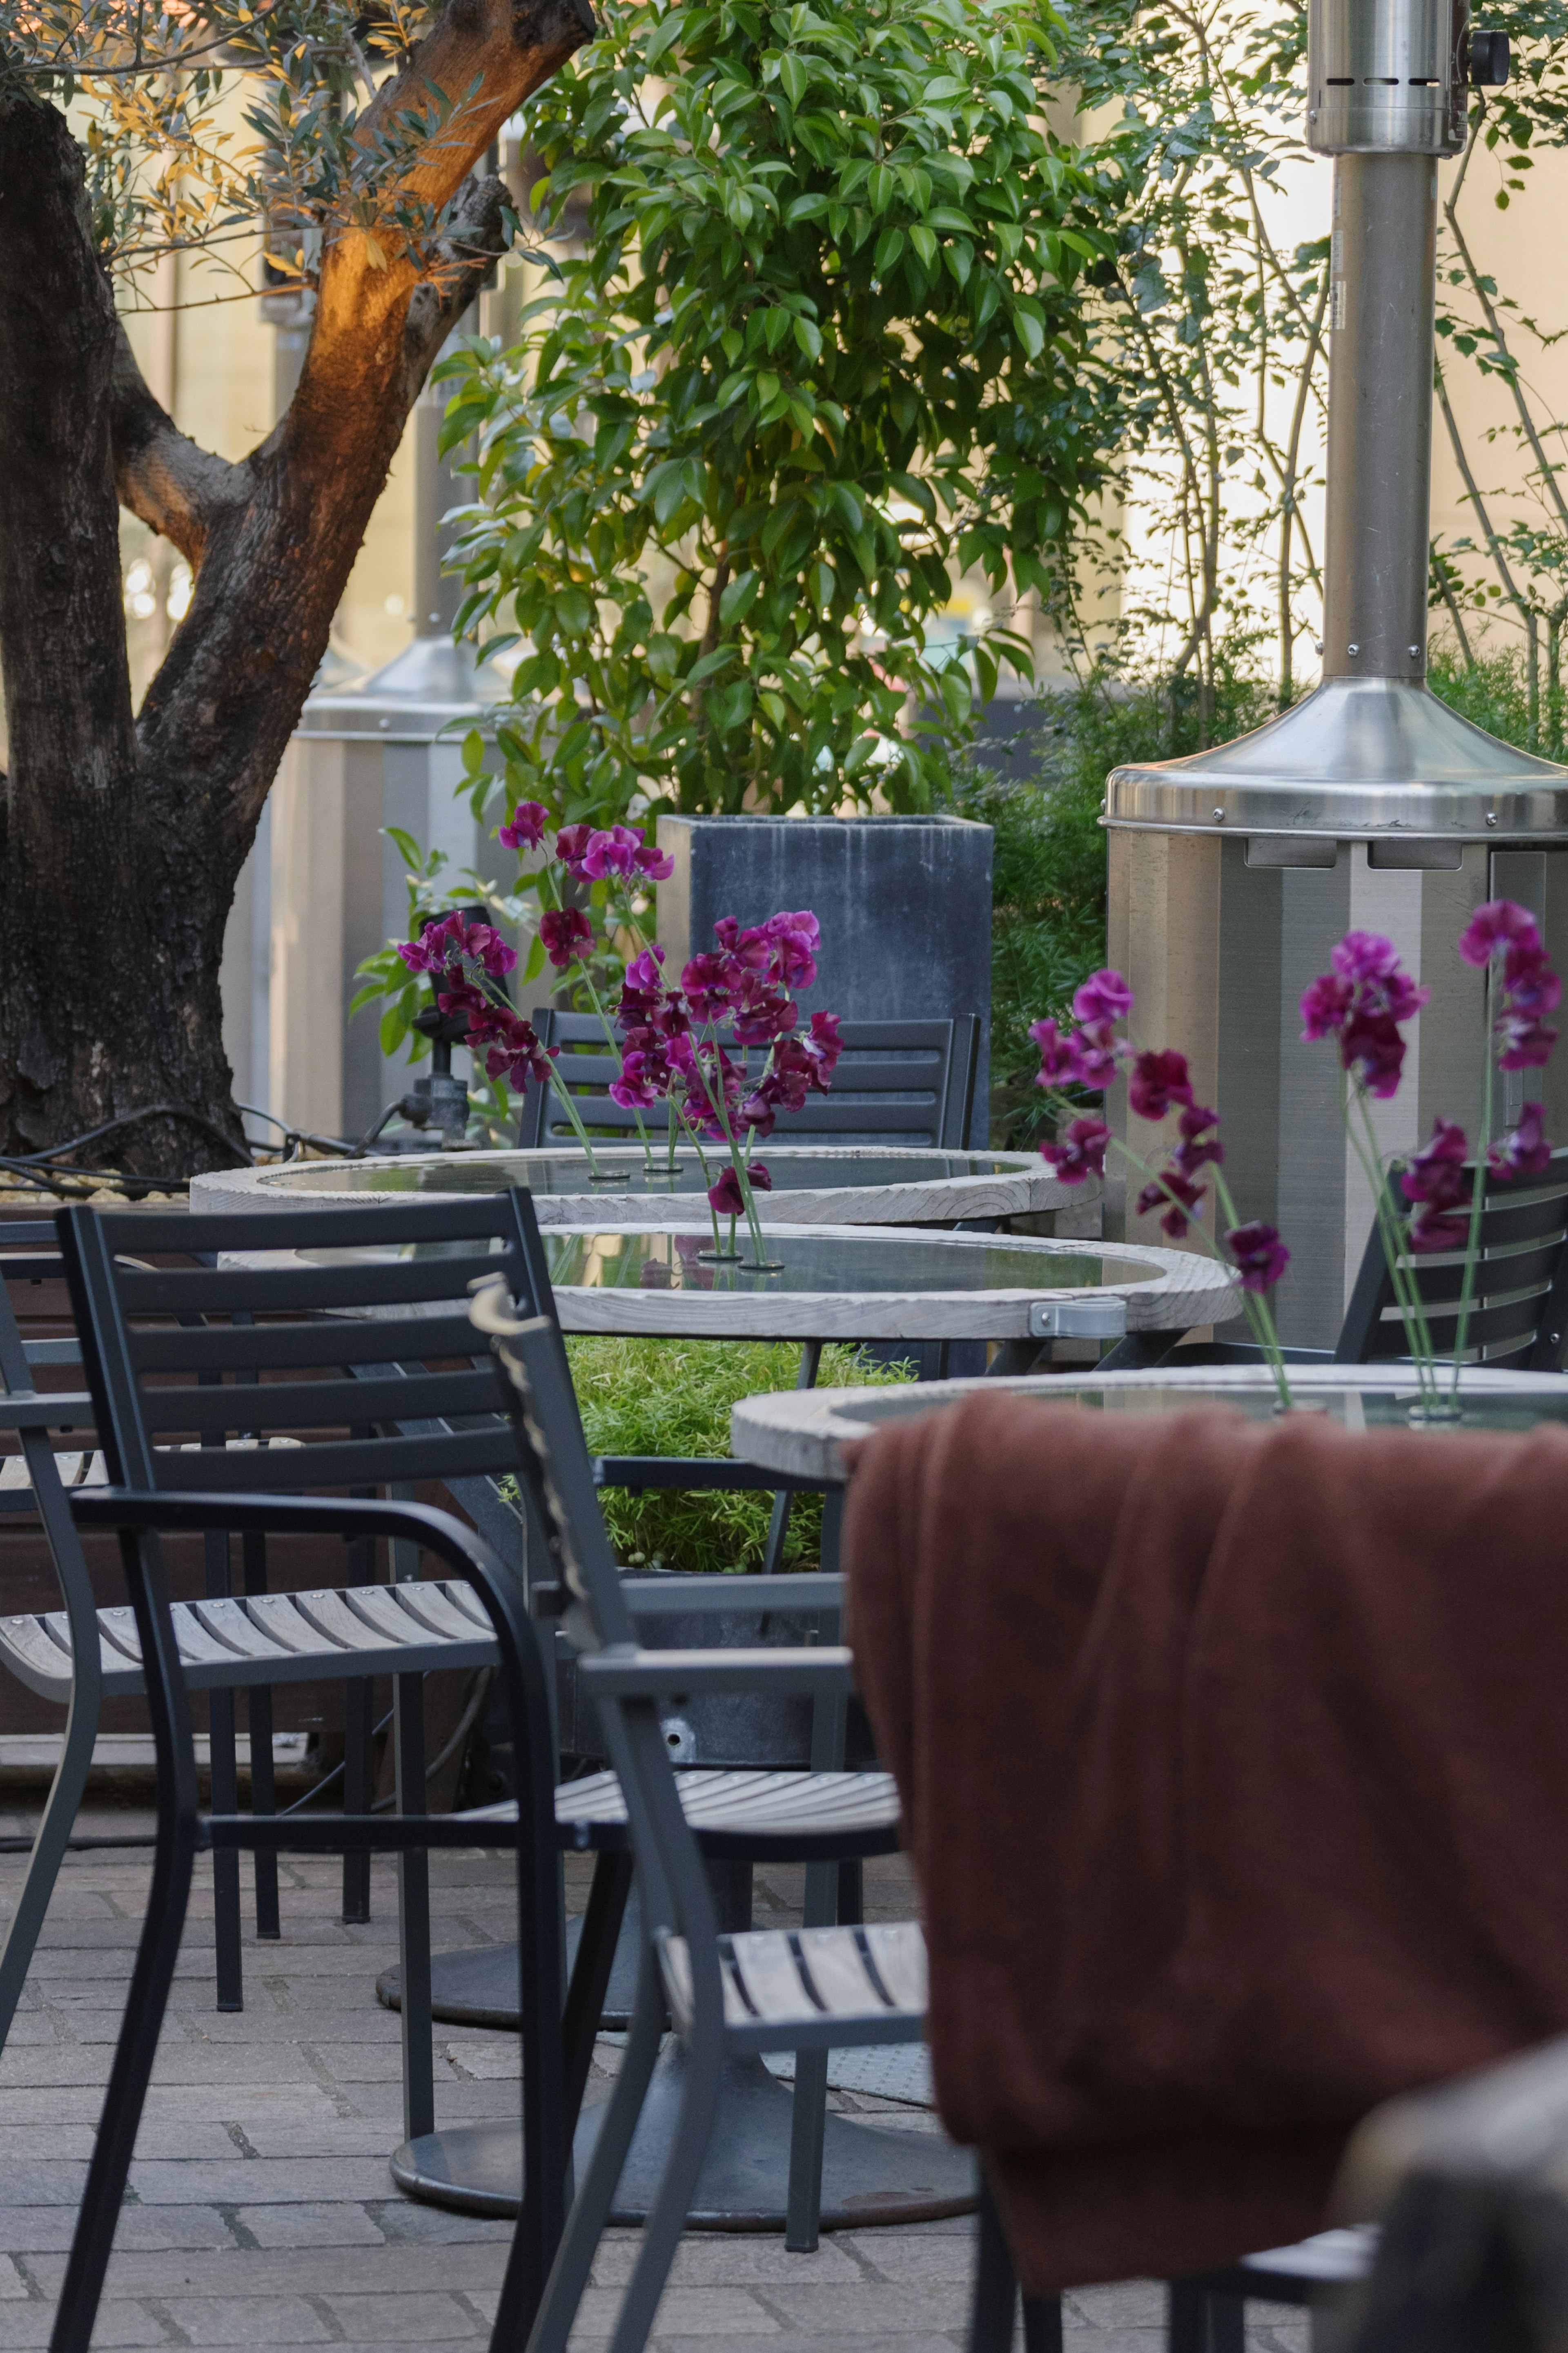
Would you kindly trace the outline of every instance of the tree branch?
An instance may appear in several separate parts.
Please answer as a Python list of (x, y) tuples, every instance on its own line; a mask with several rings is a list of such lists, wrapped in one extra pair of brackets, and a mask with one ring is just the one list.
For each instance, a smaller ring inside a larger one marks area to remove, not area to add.
[(447, 337), (479, 291), (495, 261), (507, 250), (508, 237), (502, 214), (510, 198), (505, 183), (496, 176), (469, 182), (454, 206), (441, 249), (443, 265), (437, 276), (417, 283), (410, 298), (404, 332), (404, 410), (411, 409)]
[(196, 569), (205, 553), (210, 530), (219, 512), (247, 497), (254, 474), (249, 461), (236, 466), (205, 450), (179, 430), (147, 387), (122, 324), (119, 330), (110, 391), (110, 427), (116, 490), (121, 502), (155, 532), (168, 538)]

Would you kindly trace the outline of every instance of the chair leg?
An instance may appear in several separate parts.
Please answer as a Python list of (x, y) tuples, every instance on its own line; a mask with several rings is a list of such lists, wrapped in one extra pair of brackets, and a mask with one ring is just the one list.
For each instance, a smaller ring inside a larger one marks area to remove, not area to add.
[(1017, 2303), (1017, 2286), (1011, 2254), (987, 2177), (982, 2166), (980, 2178), (976, 2259), (968, 2353), (1011, 2353)]
[[(787, 1534), (793, 1502), (793, 1491), (782, 1490), (775, 1493), (763, 1562), (763, 1573), (774, 1576), (782, 1570), (784, 1548)], [(795, 1386), (798, 1391), (815, 1388), (819, 1369), (823, 1345), (822, 1341), (808, 1341), (803, 1345)]]
[(723, 2033), (716, 2028), (705, 2034), (695, 2035), (687, 2048), (685, 2079), (678, 2120), (665, 2168), (645, 2221), (637, 2259), (622, 2304), (607, 2353), (642, 2353), (652, 2327), (707, 2150), (719, 2098), (723, 2052)]
[(154, 1539), (143, 1539), (143, 1546), (121, 1539), (146, 1675), (157, 1762), (157, 1832), (150, 1894), (127, 2001), (50, 2340), (50, 2353), (88, 2353), (179, 1948), (191, 1883), (197, 1831), (197, 1793), (189, 1713)]
[[(372, 1756), (374, 1716), (374, 1686), (369, 1678), (356, 1678), (346, 1684), (344, 1694), (344, 1811), (353, 1814), (369, 1813), (372, 1803)], [(342, 1918), (345, 1925), (364, 1925), (371, 1920), (371, 1855), (367, 1849), (344, 1852)]]
[(74, 1692), (63, 1748), (32, 1850), (22, 1890), (0, 1954), (0, 2051), (5, 2047), (88, 1778), (98, 1725), (98, 1707), (83, 1707)]
[(564, 2139), (569, 2148), (575, 2132), (634, 1873), (630, 1852), (601, 1852), (597, 1858), (580, 1942), (563, 2010), (563, 2035), (564, 2052)]
[(1246, 2332), (1244, 2298), (1215, 2293), (1194, 2281), (1173, 2281), (1167, 2284), (1167, 2321), (1166, 2353), (1244, 2353)]
[[(826, 2116), (827, 2050), (797, 2050), (792, 2110), (791, 2148), (786, 2202), (785, 2248), (788, 2252), (814, 2253), (818, 2245), (822, 2169)], [(837, 1891), (838, 1865), (816, 1862), (806, 1868), (803, 1926), (813, 1927), (832, 1925)]]
[[(667, 2017), (662, 1985), (652, 1949), (645, 1938), (640, 1958), (637, 1991), (624, 2059), (588, 2166), (578, 2189), (527, 2347), (527, 2353), (564, 2353), (600, 2239), (605, 2226), (657, 2060)], [(500, 2314), (489, 2353), (516, 2353), (512, 2337), (503, 2334)]]
[[(277, 1810), (273, 1748), (273, 1695), (270, 1686), (252, 1686), (248, 1692), (247, 1718), (251, 1753), (251, 1805), (254, 1815), (272, 1815)], [(257, 1849), (253, 1860), (256, 1909), (256, 1934), (258, 1940), (277, 1940), (280, 1936), (278, 1854), (276, 1851)], [(268, 1590), (266, 1534), (247, 1530), (241, 1539), (245, 1594), (265, 1594)]]
[[(398, 1858), (399, 1940), (402, 1992), (401, 2022), (405, 2139), (418, 2138), (435, 2130), (428, 1854), (424, 1849), (405, 1851)], [(423, 1814), (426, 1810), (423, 1674), (416, 1673), (395, 1677), (395, 1805), (400, 1815)]]
[[(243, 2010), (243, 1968), (241, 1942), (238, 1850), (228, 1848), (216, 1851), (213, 1859), (216, 2010), (236, 2013)], [(235, 1695), (232, 1689), (213, 1689), (209, 1694), (209, 1746), (213, 1813), (232, 1816), (238, 1811)], [(222, 1531), (208, 1531), (205, 1537), (205, 1588), (208, 1598), (227, 1599), (229, 1589), (229, 1537)]]
[(1062, 2304), (1060, 2296), (1026, 2297), (1022, 2299), (1024, 2336), (1024, 2353), (1062, 2353), (1063, 2344)]

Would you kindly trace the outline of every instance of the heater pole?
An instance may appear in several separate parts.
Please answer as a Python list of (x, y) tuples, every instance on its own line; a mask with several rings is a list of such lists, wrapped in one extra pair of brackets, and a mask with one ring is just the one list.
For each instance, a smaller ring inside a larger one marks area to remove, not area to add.
[(1335, 164), (1331, 271), (1331, 347), (1322, 676), (1421, 681), (1426, 671), (1434, 342), (1436, 160), (1429, 153), (1356, 153), (1339, 154)]

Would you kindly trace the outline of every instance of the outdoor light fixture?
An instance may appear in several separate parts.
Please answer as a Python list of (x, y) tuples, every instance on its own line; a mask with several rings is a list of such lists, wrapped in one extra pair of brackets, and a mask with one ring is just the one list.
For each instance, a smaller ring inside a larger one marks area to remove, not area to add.
[[(1331, 1065), (1300, 1040), (1298, 997), (1349, 929), (1385, 933), (1432, 994), (1413, 1057), (1415, 1082), (1381, 1108), (1388, 1149), (1424, 1139), (1436, 1112), (1478, 1100), (1486, 1032), (1485, 976), (1460, 965), (1453, 947), (1477, 903), (1501, 895), (1529, 906), (1554, 948), (1568, 933), (1568, 770), (1500, 743), (1454, 713), (1426, 688), (1437, 166), (1464, 147), (1469, 82), (1497, 83), (1508, 71), (1507, 38), (1470, 28), (1466, 0), (1311, 0), (1307, 142), (1334, 161), (1322, 683), (1296, 707), (1234, 744), (1169, 762), (1119, 767), (1109, 778), (1110, 962), (1127, 974), (1152, 1036), (1188, 1053), (1200, 1100), (1224, 1105), (1232, 1192), (1288, 1235), (1294, 1262), (1279, 1301), (1281, 1336), (1299, 1345), (1332, 1345), (1371, 1218), (1371, 1198), (1342, 1137)], [(1549, 1132), (1568, 1134), (1568, 1081), (1548, 1081)], [(1499, 1129), (1518, 1115), (1521, 1072), (1496, 1107)], [(1111, 1197), (1112, 1231), (1141, 1230)]]

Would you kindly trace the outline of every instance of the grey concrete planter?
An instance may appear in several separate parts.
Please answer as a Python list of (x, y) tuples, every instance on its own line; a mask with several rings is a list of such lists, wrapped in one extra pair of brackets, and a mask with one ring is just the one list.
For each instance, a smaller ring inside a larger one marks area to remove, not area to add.
[(821, 1006), (858, 1020), (939, 1018), (979, 1013), (983, 1038), (969, 1144), (984, 1145), (987, 1115), (993, 837), (990, 828), (960, 818), (879, 816), (850, 819), (756, 817), (665, 818), (658, 818), (658, 845), (676, 861), (673, 876), (658, 886), (658, 934), (673, 968), (712, 944), (712, 925), (725, 914), (753, 924), (780, 909), (812, 909), (822, 926), (819, 979), (799, 1000), (806, 1012)]

